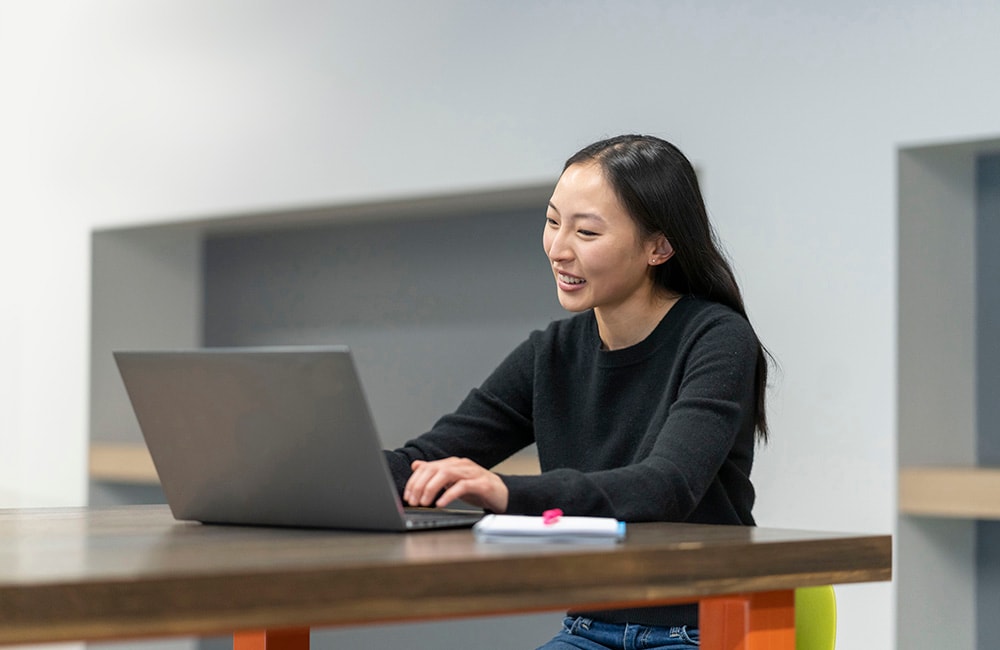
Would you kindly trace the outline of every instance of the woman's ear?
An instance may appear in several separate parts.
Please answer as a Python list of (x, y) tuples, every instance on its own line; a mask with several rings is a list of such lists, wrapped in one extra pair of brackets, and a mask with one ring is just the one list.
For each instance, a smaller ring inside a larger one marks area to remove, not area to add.
[(653, 240), (654, 246), (650, 255), (649, 264), (653, 266), (663, 264), (674, 255), (674, 250), (671, 244), (663, 234), (657, 234)]

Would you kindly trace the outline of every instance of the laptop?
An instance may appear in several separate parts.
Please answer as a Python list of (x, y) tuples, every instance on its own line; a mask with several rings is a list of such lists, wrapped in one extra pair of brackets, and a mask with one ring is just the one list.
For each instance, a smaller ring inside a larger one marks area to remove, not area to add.
[(469, 509), (405, 509), (392, 480), (350, 350), (344, 346), (316, 347), (223, 348), (170, 351), (118, 351), (114, 357), (174, 518), (208, 523), (390, 531), (472, 526), (484, 513)]

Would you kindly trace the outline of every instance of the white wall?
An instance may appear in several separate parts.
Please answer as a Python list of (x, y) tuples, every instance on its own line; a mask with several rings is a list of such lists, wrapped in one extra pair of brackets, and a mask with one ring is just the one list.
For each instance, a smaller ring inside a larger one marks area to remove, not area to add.
[[(782, 367), (772, 397), (773, 440), (755, 469), (761, 525), (891, 533), (895, 499), (895, 150), (901, 144), (1000, 135), (1000, 88), (990, 77), (1000, 54), (1000, 5), (993, 0), (940, 2), (565, 2), (505, 3), (464, 1), (376, 2), (0, 1), (0, 210), (4, 230), (0, 268), (4, 306), (0, 329), (7, 353), (0, 370), (0, 506), (80, 504), (84, 502), (89, 231), (96, 227), (244, 210), (492, 186), (553, 177), (566, 156), (590, 140), (624, 131), (652, 132), (670, 138), (690, 155), (703, 172), (710, 211), (736, 262), (755, 324)], [(841, 588), (841, 649), (891, 647), (894, 638), (891, 586)]]

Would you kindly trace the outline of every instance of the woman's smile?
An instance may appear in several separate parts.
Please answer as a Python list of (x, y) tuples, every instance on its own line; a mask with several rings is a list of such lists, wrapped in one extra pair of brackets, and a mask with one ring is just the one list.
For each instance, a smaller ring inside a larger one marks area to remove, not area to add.
[(575, 291), (581, 289), (586, 282), (584, 278), (561, 271), (556, 270), (557, 286), (564, 291)]

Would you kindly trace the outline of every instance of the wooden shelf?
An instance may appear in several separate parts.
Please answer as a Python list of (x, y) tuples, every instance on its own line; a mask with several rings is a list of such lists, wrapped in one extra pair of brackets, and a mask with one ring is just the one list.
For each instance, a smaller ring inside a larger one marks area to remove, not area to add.
[(541, 473), (537, 456), (533, 451), (525, 451), (514, 455), (494, 467), (493, 471), (500, 474), (517, 475), (535, 475)]
[(153, 485), (159, 485), (159, 479), (148, 451), (144, 445), (123, 443), (94, 443), (90, 445), (89, 468), (89, 475), (92, 480), (108, 482)]
[(899, 509), (902, 514), (933, 517), (1000, 520), (1000, 468), (922, 467), (900, 468), (899, 485)]
[[(90, 446), (89, 475), (92, 480), (107, 482), (149, 485), (159, 485), (159, 479), (149, 453), (144, 445), (123, 443), (118, 444), (104, 443), (95, 443)], [(527, 475), (539, 473), (537, 457), (531, 452), (517, 454), (494, 468), (499, 473)]]

